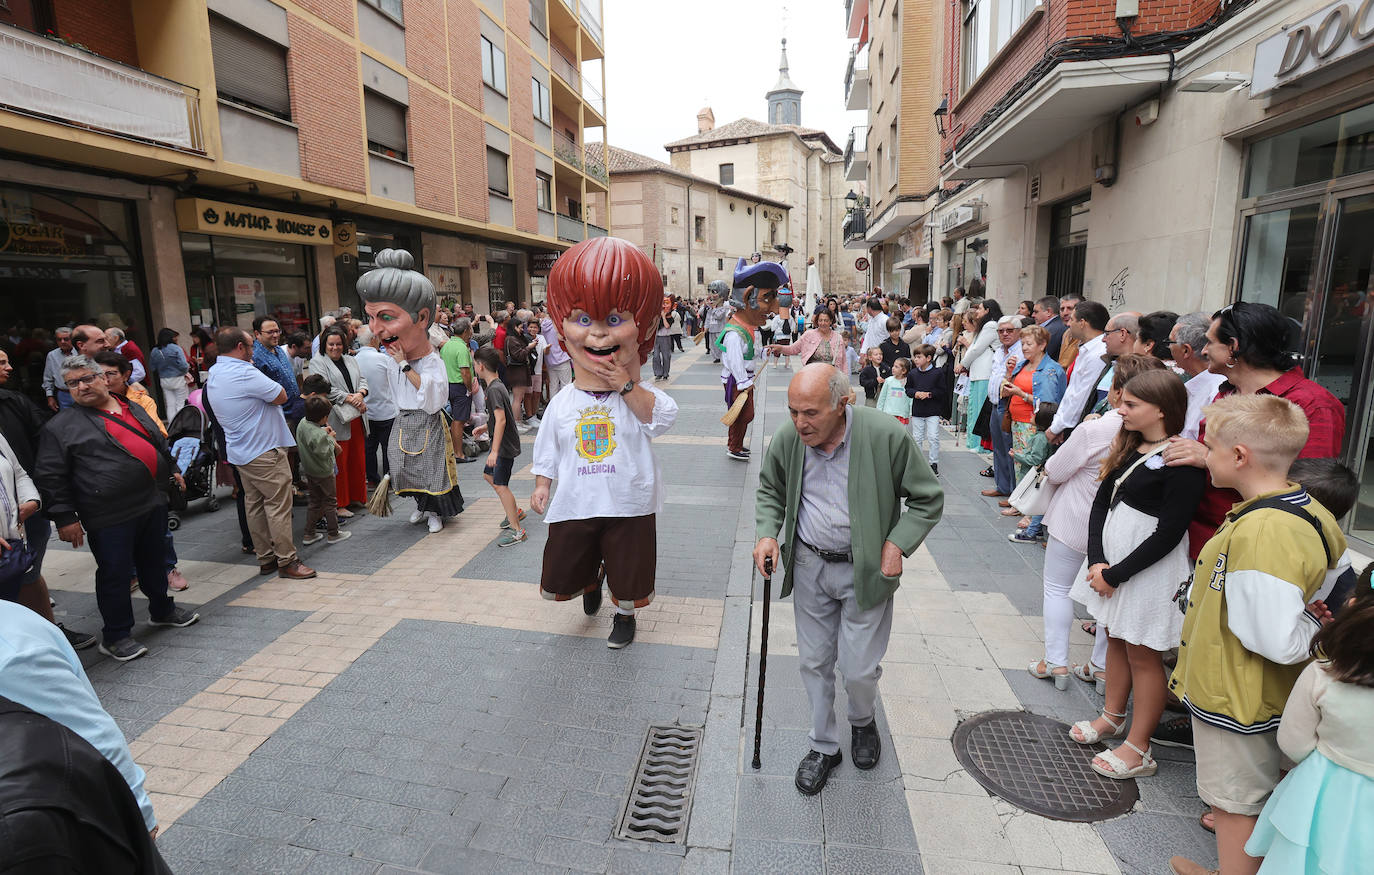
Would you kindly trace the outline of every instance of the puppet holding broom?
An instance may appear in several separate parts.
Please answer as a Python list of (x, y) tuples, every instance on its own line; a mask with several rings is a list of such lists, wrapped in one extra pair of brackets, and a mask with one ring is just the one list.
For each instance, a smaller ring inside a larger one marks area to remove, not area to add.
[(751, 264), (741, 257), (734, 272), (730, 303), (734, 311), (720, 332), (716, 344), (722, 352), (722, 382), (724, 386), (727, 411), (721, 422), (729, 428), (727, 454), (733, 459), (748, 461), (751, 452), (743, 445), (747, 427), (754, 417), (753, 385), (758, 369), (756, 362), (757, 331), (767, 318), (781, 306), (790, 308), (792, 295), (787, 267), (782, 263), (763, 261)]

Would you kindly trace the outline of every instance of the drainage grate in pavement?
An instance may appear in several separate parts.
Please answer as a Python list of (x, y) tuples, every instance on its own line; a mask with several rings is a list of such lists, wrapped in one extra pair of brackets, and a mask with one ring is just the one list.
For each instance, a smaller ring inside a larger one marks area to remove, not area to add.
[(1091, 769), (1091, 760), (1103, 747), (1078, 745), (1068, 737), (1069, 726), (1048, 718), (1025, 712), (1002, 711), (979, 714), (959, 724), (951, 738), (956, 756), (978, 783), (994, 794), (1031, 813), (1062, 821), (1090, 822), (1114, 818), (1131, 810), (1139, 795), (1135, 780), (1118, 781), (1101, 776)]
[(685, 842), (702, 733), (701, 727), (663, 726), (649, 726), (639, 762), (617, 833), (618, 838), (678, 844)]

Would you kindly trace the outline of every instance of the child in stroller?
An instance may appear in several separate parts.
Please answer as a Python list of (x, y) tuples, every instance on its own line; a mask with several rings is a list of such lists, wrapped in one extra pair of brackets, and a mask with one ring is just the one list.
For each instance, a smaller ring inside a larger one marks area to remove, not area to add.
[(167, 440), (172, 455), (185, 481), (186, 489), (182, 501), (175, 501), (169, 508), (168, 529), (175, 531), (180, 527), (180, 515), (191, 500), (206, 499), (205, 511), (217, 511), (221, 502), (213, 492), (215, 472), (216, 456), (213, 444), (208, 438), (207, 417), (197, 405), (188, 404), (174, 416), (168, 427)]

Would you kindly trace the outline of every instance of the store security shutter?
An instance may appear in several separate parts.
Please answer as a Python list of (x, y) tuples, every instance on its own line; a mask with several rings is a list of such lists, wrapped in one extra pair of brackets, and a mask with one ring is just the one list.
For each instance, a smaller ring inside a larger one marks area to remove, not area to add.
[(288, 119), (292, 116), (286, 66), (286, 48), (211, 13), (210, 26), (214, 68), (219, 97), (250, 105)]
[(397, 157), (404, 159), (407, 151), (405, 107), (369, 90), (364, 90), (364, 104), (366, 119), (367, 138), (370, 143), (395, 153)]

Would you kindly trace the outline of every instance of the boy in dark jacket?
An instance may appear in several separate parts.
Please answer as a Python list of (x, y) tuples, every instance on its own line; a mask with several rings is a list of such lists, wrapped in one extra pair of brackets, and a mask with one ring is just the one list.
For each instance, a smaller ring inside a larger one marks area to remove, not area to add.
[(910, 423), (913, 436), (919, 448), (923, 449), (934, 473), (938, 475), (940, 418), (947, 407), (947, 400), (949, 392), (947, 370), (934, 366), (934, 358), (937, 352), (932, 344), (920, 344), (913, 351), (913, 366), (906, 379), (906, 394), (913, 399)]

